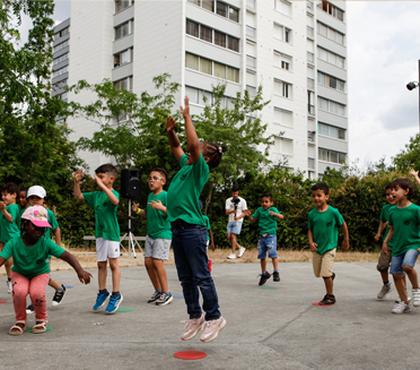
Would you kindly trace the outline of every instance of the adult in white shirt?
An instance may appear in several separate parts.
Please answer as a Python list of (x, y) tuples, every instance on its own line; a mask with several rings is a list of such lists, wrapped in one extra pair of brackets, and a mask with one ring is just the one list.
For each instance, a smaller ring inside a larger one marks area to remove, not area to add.
[(232, 197), (226, 199), (225, 212), (229, 217), (227, 227), (228, 238), (231, 244), (231, 253), (226, 257), (229, 259), (234, 259), (242, 257), (246, 249), (238, 244), (237, 238), (241, 231), (244, 218), (243, 211), (247, 210), (247, 204), (245, 200), (239, 196), (239, 190), (235, 186), (232, 190)]

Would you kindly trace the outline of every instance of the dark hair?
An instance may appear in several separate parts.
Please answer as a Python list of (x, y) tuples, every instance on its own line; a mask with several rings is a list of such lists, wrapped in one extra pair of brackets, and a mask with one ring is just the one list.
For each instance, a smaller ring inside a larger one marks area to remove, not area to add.
[(236, 183), (234, 183), (232, 187), (232, 191), (231, 189), (232, 192), (236, 192), (240, 190), (239, 187), (240, 186)]
[(410, 180), (405, 178), (399, 178), (391, 182), (390, 187), (391, 185), (391, 189), (394, 189), (398, 187), (404, 190), (408, 190), (408, 195), (412, 195), (414, 191), (414, 187)]
[(118, 172), (115, 166), (109, 163), (99, 166), (95, 171), (95, 174), (109, 174), (115, 177), (117, 177)]
[(260, 197), (261, 201), (263, 198), (268, 198), (272, 201), (273, 199), (272, 194), (268, 193), (265, 193), (261, 195)]
[(223, 153), (223, 149), (221, 145), (214, 143), (207, 143), (207, 152), (208, 156), (207, 165), (208, 163), (210, 169), (213, 169), (217, 167), (220, 163), (222, 158)]
[(320, 182), (315, 184), (311, 187), (311, 191), (315, 191), (319, 190), (323, 191), (325, 195), (328, 195), (329, 193), (329, 187), (326, 183), (322, 182)]
[(1, 190), (2, 193), (14, 194), (18, 195), (19, 189), (18, 191), (18, 186), (14, 183), (13, 182), (9, 182), (4, 185)]
[(389, 183), (384, 187), (384, 191), (386, 192), (386, 191), (394, 189), (393, 188), (392, 183), (393, 182)]
[(168, 175), (166, 170), (162, 168), (157, 167), (150, 169), (150, 173), (153, 172), (157, 172), (161, 174), (165, 179), (166, 182)]

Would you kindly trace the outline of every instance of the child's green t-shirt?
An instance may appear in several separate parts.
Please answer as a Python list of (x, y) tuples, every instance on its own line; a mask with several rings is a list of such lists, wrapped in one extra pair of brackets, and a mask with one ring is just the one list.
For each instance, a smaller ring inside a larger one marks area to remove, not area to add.
[(251, 217), (258, 220), (259, 236), (266, 234), (271, 235), (277, 235), (277, 226), (278, 218), (269, 214), (269, 212), (273, 212), (277, 214), (282, 214), (277, 208), (272, 206), (266, 209), (262, 207), (257, 208), (255, 212), (254, 212)]
[(204, 220), (205, 222), (205, 226), (207, 231), (206, 238), (207, 236), (207, 241), (211, 240), (210, 239), (210, 233), (209, 235), (211, 227), (211, 226), (209, 217), (207, 215), (203, 215)]
[(19, 223), (20, 211), (19, 206), (15, 203), (6, 206), (6, 210), (12, 217), (12, 222), (8, 221), (3, 214), (1, 214), (0, 223), (0, 233), (1, 241), (5, 244), (10, 240), (16, 236), (20, 235)]
[(156, 195), (152, 192), (148, 195), (146, 212), (147, 222), (147, 235), (153, 239), (172, 239), (171, 225), (168, 220), (167, 213), (156, 209), (149, 204), (154, 201), (159, 201), (165, 206), (167, 206), (167, 191), (162, 191)]
[(50, 272), (50, 256), (52, 255), (58, 258), (66, 251), (56, 244), (48, 237), (44, 235), (33, 246), (26, 246), (20, 236), (16, 236), (5, 245), (2, 252), (0, 252), (0, 257), (7, 259), (13, 256), (13, 265), (12, 270), (30, 279), (36, 276)]
[[(380, 221), (384, 223), (389, 223), (389, 217), (392, 210), (395, 205), (394, 205), (387, 203), (382, 208), (380, 215)], [(384, 230), (382, 237), (382, 241), (385, 239), (389, 231), (389, 225), (387, 224)]]
[(209, 167), (201, 153), (201, 155), (196, 163), (187, 164), (189, 158), (185, 153), (180, 159), (180, 169), (172, 180), (167, 193), (167, 197), (168, 207), (167, 206), (168, 219), (171, 223), (177, 220), (181, 220), (187, 223), (197, 225), (206, 226), (199, 204), (199, 197), (204, 187), (208, 180), (209, 174)]
[(51, 238), (51, 232), (54, 232), (59, 226), (59, 224), (56, 217), (54, 213), (51, 209), (47, 208), (47, 212), (48, 222), (50, 223), (51, 227), (52, 228), (47, 228), (46, 232), (45, 233), (47, 237)]
[(308, 228), (312, 231), (314, 240), (317, 245), (317, 253), (321, 255), (325, 254), (327, 252), (336, 248), (338, 243), (339, 228), (344, 224), (344, 219), (338, 210), (328, 204), (328, 208), (323, 212), (318, 211), (318, 209), (314, 208), (308, 213)]
[(420, 248), (420, 207), (415, 204), (410, 204), (409, 206), (402, 208), (395, 206), (389, 216), (389, 224), (393, 226), (394, 232), (391, 239), (388, 243), (392, 252), (392, 256), (398, 256), (403, 254), (409, 250), (414, 250)]
[[(113, 204), (104, 191), (95, 191), (93, 192), (84, 192), (83, 196), (87, 204), (94, 209), (95, 215), (95, 234), (96, 238), (102, 238), (111, 241), (120, 241), (120, 229), (117, 215), (118, 205)], [(117, 197), (115, 198), (120, 199), (119, 193), (114, 188), (111, 192)]]

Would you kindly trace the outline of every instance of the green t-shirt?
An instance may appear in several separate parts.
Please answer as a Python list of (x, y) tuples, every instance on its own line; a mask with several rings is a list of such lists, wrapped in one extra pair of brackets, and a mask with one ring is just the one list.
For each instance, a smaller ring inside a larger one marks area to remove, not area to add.
[(16, 236), (20, 235), (19, 222), (20, 214), (20, 210), (19, 206), (15, 203), (6, 206), (6, 210), (12, 217), (12, 222), (8, 221), (3, 214), (1, 214), (0, 225), (0, 230), (1, 242), (6, 243), (10, 240)]
[(258, 220), (259, 236), (266, 234), (271, 235), (277, 235), (277, 226), (278, 218), (269, 214), (269, 212), (273, 212), (277, 214), (282, 214), (277, 208), (272, 206), (266, 209), (262, 207), (257, 208), (255, 212), (254, 212), (251, 217)]
[(203, 215), (204, 221), (205, 221), (205, 225), (207, 232), (207, 240), (210, 240), (210, 233), (209, 235), (211, 227), (211, 226), (209, 217), (207, 215)]
[(12, 270), (30, 279), (36, 276), (50, 272), (49, 256), (52, 255), (58, 258), (66, 251), (56, 244), (49, 238), (44, 235), (44, 236), (39, 239), (38, 242), (31, 246), (26, 246), (21, 237), (17, 236), (10, 240), (5, 246), (2, 252), (0, 252), (0, 257), (7, 259), (13, 256), (13, 265)]
[(325, 254), (327, 252), (336, 248), (338, 243), (339, 228), (344, 224), (344, 219), (338, 210), (329, 205), (325, 212), (321, 212), (314, 208), (308, 213), (308, 228), (312, 231), (314, 240), (317, 245), (317, 253), (321, 255)]
[[(96, 238), (102, 238), (111, 241), (120, 241), (120, 231), (117, 214), (118, 206), (113, 204), (104, 191), (95, 191), (93, 192), (86, 192), (82, 194), (86, 202), (95, 212), (95, 234)], [(113, 189), (112, 193), (117, 197), (115, 198), (120, 199), (119, 193)]]
[(51, 232), (54, 232), (58, 227), (59, 229), (59, 224), (53, 211), (48, 208), (47, 209), (48, 221), (52, 227), (51, 228), (47, 228), (45, 235), (50, 238), (51, 238)]
[[(389, 223), (389, 217), (392, 210), (395, 205), (394, 205), (387, 203), (382, 208), (380, 215), (380, 221), (383, 223)], [(382, 241), (385, 239), (389, 231), (389, 224), (387, 224), (384, 230), (382, 237)]]
[(180, 159), (180, 169), (172, 180), (168, 190), (167, 197), (168, 205), (167, 210), (169, 222), (173, 222), (177, 220), (182, 220), (187, 223), (197, 225), (206, 226), (199, 204), (199, 198), (202, 191), (208, 180), (209, 174), (209, 167), (201, 154), (199, 160), (195, 163), (187, 164), (188, 157), (185, 153)]
[(420, 207), (415, 204), (410, 204), (409, 206), (402, 208), (395, 206), (389, 216), (389, 224), (393, 226), (394, 234), (393, 232), (392, 239), (388, 242), (392, 252), (392, 256), (398, 256), (403, 254), (409, 250), (412, 250), (420, 248)]
[(148, 195), (146, 212), (147, 222), (147, 235), (153, 239), (172, 239), (171, 225), (170, 224), (166, 213), (160, 210), (155, 209), (149, 204), (153, 201), (159, 201), (165, 206), (167, 206), (167, 191), (162, 191), (157, 194), (151, 193)]

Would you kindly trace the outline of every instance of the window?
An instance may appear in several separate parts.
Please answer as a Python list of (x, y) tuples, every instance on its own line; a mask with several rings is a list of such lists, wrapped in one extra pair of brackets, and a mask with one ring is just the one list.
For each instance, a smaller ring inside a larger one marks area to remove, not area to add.
[(130, 21), (125, 22), (118, 26), (114, 28), (115, 30), (115, 40), (117, 40), (124, 37), (129, 35), (133, 33), (133, 28), (134, 24), (133, 20), (128, 20)]
[(327, 26), (320, 22), (318, 22), (317, 25), (317, 30), (318, 34), (328, 39), (341, 45), (344, 45), (344, 34), (328, 26)]
[(307, 37), (308, 37), (313, 39), (314, 37), (314, 28), (310, 26), (307, 26)]
[(68, 72), (68, 66), (66, 66), (57, 70), (52, 73), (52, 78), (55, 78), (59, 76)]
[(252, 40), (255, 40), (256, 38), (256, 28), (252, 27), (247, 25), (246, 28), (246, 36)]
[(307, 90), (308, 102), (308, 113), (312, 115), (315, 115), (315, 94), (313, 91)]
[(123, 90), (132, 91), (132, 83), (133, 77), (131, 76), (128, 77), (114, 82), (114, 86), (116, 89)]
[(281, 125), (292, 128), (293, 126), (293, 112), (288, 110), (283, 109), (278, 107), (274, 107), (274, 122)]
[(345, 81), (324, 73), (320, 71), (318, 71), (318, 84), (325, 87), (330, 88), (331, 88), (344, 92), (345, 90)]
[(239, 22), (239, 9), (228, 4), (222, 1), (208, 0), (187, 0), (191, 3), (201, 7), (212, 12), (217, 12), (215, 13), (219, 15), (229, 19), (235, 22)]
[(239, 10), (236, 8), (229, 6), (229, 19), (236, 22), (239, 22)]
[(214, 75), (217, 77), (224, 79), (226, 79), (226, 67), (225, 65), (220, 63), (214, 62)]
[(189, 0), (187, 1), (196, 5), (201, 6), (201, 0)]
[(307, 59), (308, 63), (314, 63), (314, 53), (307, 51)]
[(199, 36), (199, 24), (193, 21), (187, 19), (186, 28), (186, 33), (190, 35), (198, 38)]
[(239, 69), (233, 67), (227, 66), (227, 72), (226, 79), (235, 82), (239, 82)]
[(253, 69), (256, 69), (256, 58), (252, 56), (248, 55), (247, 54), (246, 61), (246, 66)]
[(278, 94), (285, 98), (292, 99), (292, 84), (286, 82), (278, 79), (274, 79), (274, 93)]
[(311, 169), (315, 169), (315, 159), (313, 158), (308, 158), (308, 168)]
[(67, 40), (59, 44), (54, 46), (53, 51), (55, 52), (64, 48), (68, 46), (69, 44), (69, 40)]
[(235, 37), (227, 35), (227, 40), (228, 44), (227, 45), (228, 49), (238, 52), (239, 52), (239, 39)]
[(133, 48), (129, 48), (116, 54), (114, 54), (114, 68), (119, 67), (126, 64), (131, 63), (133, 60)]
[(291, 71), (292, 69), (292, 64), (293, 58), (290, 56), (286, 54), (276, 51), (274, 51), (274, 65), (278, 67), (287, 71)]
[(327, 50), (320, 47), (318, 47), (318, 58), (326, 62), (334, 65), (340, 68), (345, 68), (345, 58), (337, 54), (331, 52)]
[(347, 154), (345, 153), (340, 152), (322, 148), (319, 148), (318, 151), (319, 160), (338, 164), (345, 164), (347, 159)]
[(218, 14), (222, 16), (227, 18), (228, 16), (228, 6), (227, 4), (220, 1), (217, 1), (216, 12)]
[(71, 28), (68, 27), (64, 28), (64, 29), (60, 31), (55, 34), (54, 35), (54, 40), (56, 40), (69, 34), (70, 33), (70, 29)]
[(274, 37), (284, 42), (292, 44), (292, 30), (286, 27), (276, 23), (273, 24), (274, 28)]
[(246, 78), (247, 85), (248, 84), (252, 86), (256, 86), (257, 84), (257, 79), (256, 72), (255, 70), (247, 69)]
[(279, 12), (287, 16), (291, 16), (292, 12), (292, 3), (286, 0), (274, 0), (274, 9)]
[(249, 94), (250, 97), (253, 98), (256, 96), (257, 92), (257, 91), (256, 87), (248, 85), (246, 85), (246, 90)]
[(126, 9), (132, 5), (133, 5), (134, 1), (130, 0), (115, 0), (115, 13), (118, 13)]
[(346, 130), (342, 128), (336, 127), (325, 123), (319, 122), (318, 123), (318, 131), (319, 135), (327, 136), (332, 138), (344, 140), (346, 139)]
[(188, 86), (186, 86), (185, 89), (185, 95), (189, 97), (189, 101), (192, 103), (198, 104), (199, 102), (199, 90), (195, 88)]
[(226, 46), (226, 34), (215, 30), (214, 33), (214, 43), (217, 45), (225, 48)]
[(247, 8), (253, 10), (255, 10), (256, 6), (256, 0), (247, 0)]
[(344, 11), (332, 4), (328, 1), (326, 0), (322, 0), (321, 3), (321, 7), (324, 12), (326, 12), (336, 18), (341, 21), (344, 21)]
[(201, 5), (203, 8), (211, 11), (214, 12), (214, 0), (201, 0)]
[(206, 26), (202, 25), (200, 25), (200, 39), (201, 39), (208, 42), (212, 43), (212, 29)]
[(276, 139), (276, 144), (278, 144), (280, 151), (283, 154), (289, 156), (293, 155), (293, 141), (292, 139), (284, 138), (279, 138), (278, 142)]
[(199, 62), (200, 68), (199, 67), (200, 72), (201, 72), (212, 75), (212, 62), (211, 60), (206, 58), (200, 57), (200, 64)]
[(307, 78), (307, 85), (308, 89), (313, 90), (315, 89), (315, 83), (314, 79), (310, 78)]
[(199, 57), (195, 55), (188, 53), (186, 55), (186, 67), (189, 68), (196, 70), (199, 70)]
[(53, 69), (54, 67), (54, 66), (64, 61), (68, 61), (69, 57), (69, 56), (66, 52), (66, 54), (59, 56), (61, 57), (55, 58), (53, 60)]
[(318, 105), (319, 109), (330, 113), (345, 117), (346, 115), (346, 106), (340, 103), (327, 99), (320, 97), (318, 97)]

